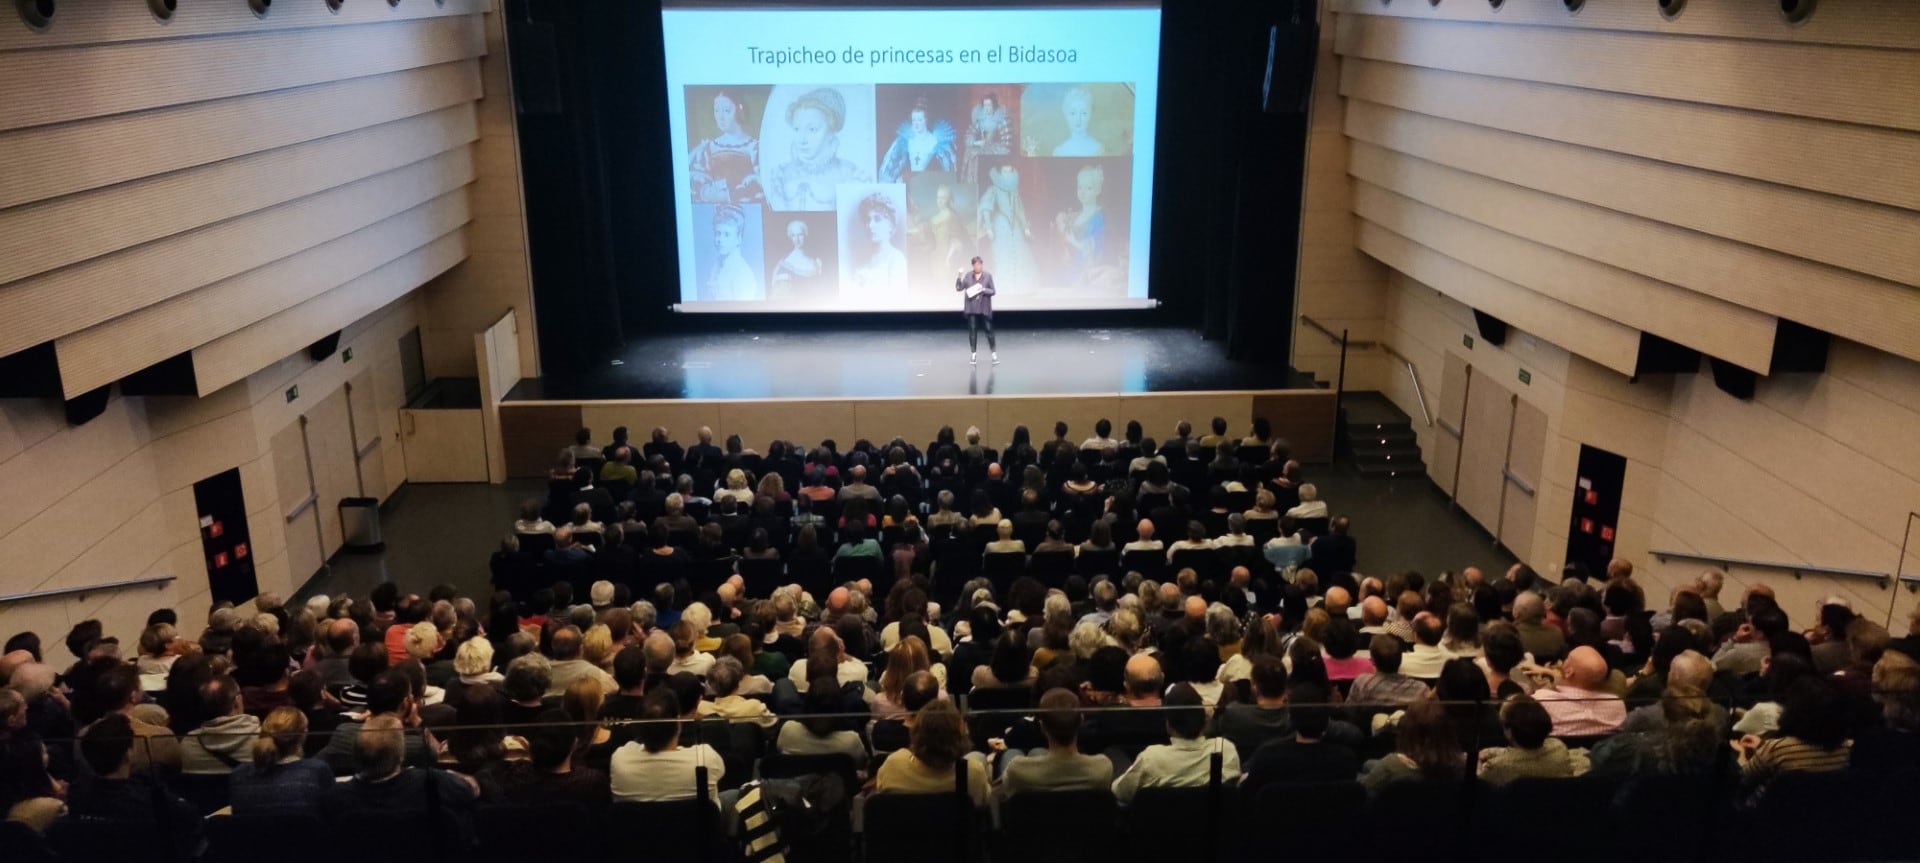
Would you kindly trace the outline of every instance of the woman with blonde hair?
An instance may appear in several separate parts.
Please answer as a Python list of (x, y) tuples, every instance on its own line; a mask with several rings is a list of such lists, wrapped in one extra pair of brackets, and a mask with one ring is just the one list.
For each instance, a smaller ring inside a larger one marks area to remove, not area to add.
[(302, 757), (309, 727), (305, 714), (293, 707), (279, 707), (271, 711), (261, 723), (259, 735), (251, 748), (251, 760), (234, 768), (229, 779), (232, 812), (236, 816), (317, 814), (321, 796), (335, 784), (331, 769), (321, 760)]
[(577, 741), (574, 757), (579, 764), (605, 770), (615, 747), (611, 742), (611, 730), (599, 720), (606, 693), (599, 680), (589, 677), (581, 677), (568, 686), (562, 697), (562, 707), (571, 722), (576, 723), (574, 730)]
[(1270, 490), (1263, 488), (1256, 492), (1253, 508), (1242, 513), (1247, 520), (1277, 520), (1281, 515), (1277, 509), (1277, 501), (1275, 495)]
[(728, 472), (725, 478), (725, 487), (715, 492), (713, 498), (716, 505), (723, 500), (730, 498), (734, 499), (744, 506), (750, 506), (755, 493), (748, 483), (747, 476), (743, 469), (735, 468)]
[(769, 470), (758, 482), (757, 495), (772, 498), (777, 506), (791, 503), (792, 499), (784, 486), (784, 478), (776, 471)]
[(906, 681), (913, 673), (927, 670), (940, 684), (938, 697), (945, 700), (948, 696), (945, 683), (945, 670), (943, 665), (932, 662), (926, 646), (918, 635), (906, 635), (888, 653), (887, 666), (880, 678), (878, 691), (871, 697), (870, 708), (875, 719), (895, 718), (904, 715), (906, 711), (902, 704)]
[(454, 655), (453, 670), (457, 676), (446, 684), (446, 702), (457, 708), (466, 688), (483, 684), (498, 685), (505, 677), (493, 667), (494, 650), (492, 642), (484, 637), (476, 636), (461, 643)]
[(604, 624), (597, 624), (587, 629), (582, 638), (581, 658), (590, 664), (610, 673), (615, 650), (610, 628)]

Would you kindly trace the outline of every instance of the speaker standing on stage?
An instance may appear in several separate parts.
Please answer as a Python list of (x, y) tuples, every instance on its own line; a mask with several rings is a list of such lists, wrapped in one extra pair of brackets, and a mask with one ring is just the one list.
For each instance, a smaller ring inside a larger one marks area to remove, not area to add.
[(979, 329), (984, 326), (989, 344), (992, 364), (999, 364), (992, 321), (992, 298), (996, 292), (992, 274), (984, 271), (981, 257), (976, 256), (971, 259), (972, 270), (957, 270), (955, 290), (964, 293), (964, 310), (968, 323), (970, 354), (970, 364), (977, 364), (977, 346)]

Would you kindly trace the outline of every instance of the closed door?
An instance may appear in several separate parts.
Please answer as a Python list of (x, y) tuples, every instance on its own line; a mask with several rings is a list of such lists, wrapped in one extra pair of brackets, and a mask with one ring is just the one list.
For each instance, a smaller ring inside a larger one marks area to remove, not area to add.
[(372, 370), (367, 369), (346, 384), (359, 491), (360, 495), (384, 500), (391, 491), (387, 484), (375, 388)]
[(486, 482), (489, 478), (481, 413), (478, 409), (402, 409), (400, 426), (409, 482)]
[(342, 387), (322, 399), (305, 414), (308, 451), (312, 467), (324, 551), (329, 557), (343, 545), (343, 536), (339, 504), (342, 499), (359, 496), (359, 486), (347, 392)]
[(1501, 499), (1514, 399), (1512, 395), (1479, 370), (1472, 369), (1469, 374), (1455, 498), (1460, 507), (1492, 534), (1498, 529), (1501, 512)]
[(1465, 418), (1470, 382), (1470, 367), (1462, 357), (1449, 353), (1445, 357), (1440, 389), (1437, 395), (1438, 415), (1436, 426), (1437, 433), (1433, 437), (1433, 451), (1427, 463), (1430, 479), (1450, 497), (1457, 496), (1457, 483), (1462, 429)]
[(283, 519), (287, 558), (295, 583), (302, 583), (319, 571), (326, 558), (320, 539), (317, 502), (308, 467), (308, 455), (301, 420), (297, 418), (273, 436), (271, 441), (273, 464), (279, 497), (279, 511), (274, 516)]
[(1505, 486), (1501, 518), (1494, 537), (1520, 560), (1529, 560), (1532, 552), (1537, 513), (1537, 492), (1543, 471), (1547, 432), (1547, 416), (1541, 409), (1527, 401), (1515, 399), (1507, 465), (1504, 474)]

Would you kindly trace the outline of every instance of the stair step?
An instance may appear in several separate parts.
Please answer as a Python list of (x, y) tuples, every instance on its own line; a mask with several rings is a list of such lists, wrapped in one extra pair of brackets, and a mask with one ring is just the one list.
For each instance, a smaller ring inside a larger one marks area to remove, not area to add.
[(1351, 441), (1371, 437), (1375, 439), (1400, 435), (1412, 439), (1417, 437), (1408, 423), (1376, 423), (1360, 424), (1349, 422), (1342, 429)]
[(1417, 459), (1412, 461), (1374, 462), (1355, 462), (1355, 468), (1358, 474), (1367, 478), (1389, 478), (1403, 476), (1421, 476), (1426, 474), (1426, 466)]
[(1382, 446), (1376, 445), (1366, 446), (1361, 442), (1355, 441), (1350, 453), (1356, 462), (1385, 462), (1389, 461), (1400, 462), (1417, 462), (1421, 460), (1421, 450), (1416, 446)]
[(1348, 439), (1353, 446), (1358, 447), (1363, 445), (1417, 447), (1418, 436), (1411, 428), (1403, 429), (1390, 428), (1374, 430), (1356, 429), (1347, 429)]

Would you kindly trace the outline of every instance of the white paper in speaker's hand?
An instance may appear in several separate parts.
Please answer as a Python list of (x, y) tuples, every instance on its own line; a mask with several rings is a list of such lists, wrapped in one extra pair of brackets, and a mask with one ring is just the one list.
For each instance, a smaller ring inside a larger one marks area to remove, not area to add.
[(985, 291), (983, 284), (976, 282), (966, 288), (964, 296), (970, 299), (977, 296)]

